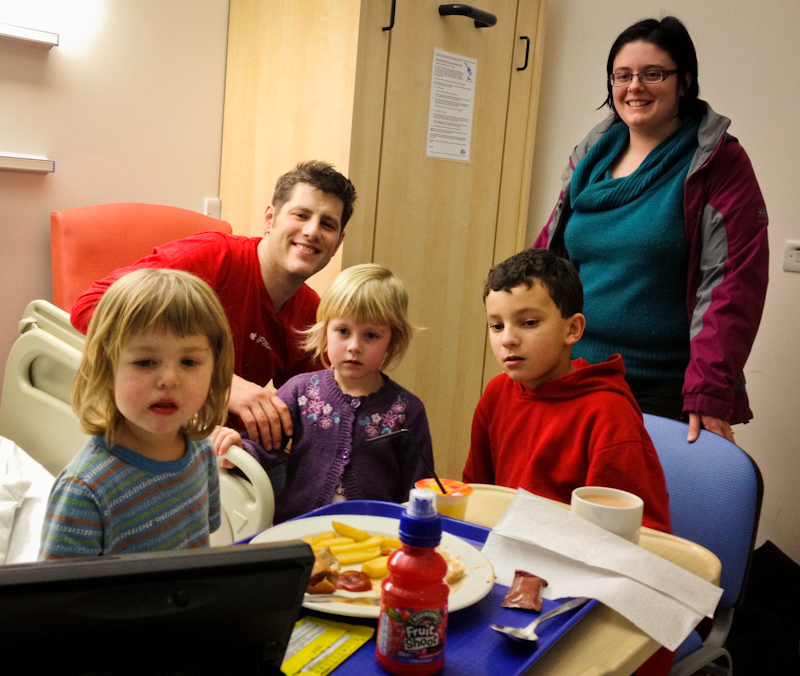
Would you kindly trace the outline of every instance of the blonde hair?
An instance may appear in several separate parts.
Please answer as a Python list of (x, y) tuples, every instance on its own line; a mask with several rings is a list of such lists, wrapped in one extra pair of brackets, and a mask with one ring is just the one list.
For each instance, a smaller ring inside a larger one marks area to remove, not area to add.
[(305, 332), (305, 348), (326, 367), (331, 367), (327, 357), (327, 328), (330, 320), (341, 317), (350, 317), (358, 323), (387, 324), (391, 329), (391, 338), (384, 365), (387, 370), (400, 361), (408, 348), (414, 329), (407, 316), (408, 296), (404, 283), (389, 270), (376, 264), (363, 264), (350, 267), (339, 273), (324, 293), (317, 311), (317, 322)]
[(152, 330), (170, 332), (180, 337), (202, 335), (208, 338), (213, 354), (214, 364), (209, 392), (203, 407), (184, 427), (185, 434), (195, 440), (202, 439), (225, 420), (234, 364), (234, 349), (227, 318), (215, 292), (201, 279), (184, 271), (168, 269), (140, 269), (125, 275), (111, 285), (100, 301), (89, 324), (85, 348), (73, 387), (73, 407), (85, 433), (104, 436), (112, 444), (115, 432), (124, 419), (116, 405), (113, 391), (116, 369), (124, 343), (132, 336)]

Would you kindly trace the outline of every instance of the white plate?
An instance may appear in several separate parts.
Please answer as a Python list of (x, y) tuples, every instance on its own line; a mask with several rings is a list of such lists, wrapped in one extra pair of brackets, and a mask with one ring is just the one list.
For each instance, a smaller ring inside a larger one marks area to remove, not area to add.
[[(252, 539), (251, 543), (256, 544), (300, 539), (305, 536), (333, 530), (330, 522), (336, 520), (372, 533), (398, 538), (399, 520), (390, 518), (373, 516), (342, 514), (333, 514), (289, 521), (270, 528)], [(466, 574), (451, 592), (448, 603), (450, 612), (472, 605), (488, 594), (494, 583), (494, 573), (491, 564), (478, 549), (450, 533), (442, 532), (441, 546), (452, 554), (457, 555), (467, 570)], [(379, 607), (357, 605), (349, 603), (304, 601), (303, 606), (309, 609), (331, 614), (356, 617), (379, 618)], [(348, 592), (337, 592), (346, 598)], [(354, 597), (364, 594), (349, 594)]]

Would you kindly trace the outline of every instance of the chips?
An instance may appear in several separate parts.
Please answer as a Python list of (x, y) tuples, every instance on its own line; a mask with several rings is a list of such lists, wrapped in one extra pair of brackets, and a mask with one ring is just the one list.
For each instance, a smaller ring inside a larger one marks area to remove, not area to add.
[(365, 541), (371, 537), (369, 533), (357, 528), (340, 522), (333, 521), (332, 525), (337, 534), (342, 537), (350, 538), (356, 542)]
[[(316, 557), (332, 555), (339, 563), (335, 568), (363, 564), (360, 570), (373, 580), (380, 580), (388, 575), (388, 559), (393, 551), (403, 546), (398, 539), (370, 533), (344, 523), (332, 521), (333, 532), (324, 532), (304, 537), (303, 541), (311, 545)], [(327, 560), (324, 568), (331, 571), (330, 560)], [(325, 593), (321, 589), (316, 593)]]
[[(360, 569), (374, 584), (374, 590), (379, 593), (380, 581), (388, 575), (388, 559), (394, 551), (403, 546), (399, 539), (378, 534), (372, 534), (344, 523), (332, 521), (333, 531), (327, 531), (303, 537), (302, 540), (312, 546), (316, 560), (314, 570), (321, 577), (309, 588), (308, 593), (332, 593), (330, 587), (338, 577), (346, 573), (345, 567), (361, 564)], [(458, 583), (465, 575), (466, 569), (457, 556), (449, 553), (443, 548), (438, 548), (448, 565), (448, 573), (445, 580), (450, 586)], [(322, 579), (322, 572), (332, 573), (327, 580)]]

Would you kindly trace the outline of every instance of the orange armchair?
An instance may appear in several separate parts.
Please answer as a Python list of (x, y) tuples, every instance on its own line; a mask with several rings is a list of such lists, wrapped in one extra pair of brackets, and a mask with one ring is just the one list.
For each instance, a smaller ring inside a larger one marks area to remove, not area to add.
[(129, 265), (150, 254), (155, 246), (205, 231), (232, 232), (231, 224), (190, 210), (171, 206), (140, 203), (112, 203), (51, 212), (51, 251), (53, 304), (69, 313), (74, 302), (93, 282), (106, 276), (116, 269)]

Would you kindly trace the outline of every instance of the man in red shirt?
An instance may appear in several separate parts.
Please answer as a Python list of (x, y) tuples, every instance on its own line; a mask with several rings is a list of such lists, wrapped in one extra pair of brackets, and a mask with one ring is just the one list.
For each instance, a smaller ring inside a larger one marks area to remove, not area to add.
[(329, 164), (321, 161), (307, 161), (278, 179), (271, 204), (265, 211), (263, 238), (253, 238), (214, 232), (203, 233), (156, 247), (151, 255), (96, 282), (74, 303), (70, 318), (76, 329), (85, 333), (98, 301), (113, 282), (132, 270), (145, 267), (182, 269), (201, 277), (215, 290), (221, 301), (231, 326), (236, 356), (229, 411), (240, 419), (252, 439), (260, 439), (266, 448), (280, 448), (282, 431), (291, 437), (292, 427), (289, 410), (267, 385), (272, 381), (277, 388), (292, 376), (315, 368), (302, 346), (302, 337), (298, 332), (315, 323), (319, 297), (304, 281), (325, 267), (342, 243), (345, 225), (351, 216), (356, 195), (352, 183)]

